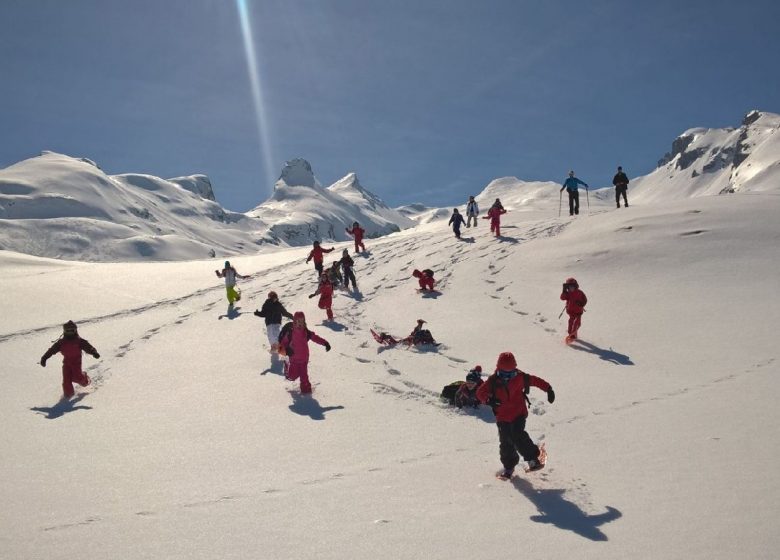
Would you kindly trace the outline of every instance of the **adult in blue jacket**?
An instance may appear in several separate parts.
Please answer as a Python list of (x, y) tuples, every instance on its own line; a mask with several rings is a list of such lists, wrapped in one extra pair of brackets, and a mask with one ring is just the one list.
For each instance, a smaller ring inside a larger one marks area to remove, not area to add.
[(569, 197), (569, 206), (570, 216), (579, 213), (579, 199), (578, 186), (583, 184), (586, 188), (590, 187), (584, 182), (575, 177), (574, 171), (570, 171), (569, 176), (565, 181), (560, 191), (566, 190)]

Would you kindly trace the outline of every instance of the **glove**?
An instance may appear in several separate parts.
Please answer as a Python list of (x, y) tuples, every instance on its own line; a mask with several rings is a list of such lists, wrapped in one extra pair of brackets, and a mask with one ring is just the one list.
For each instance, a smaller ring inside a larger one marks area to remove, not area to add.
[(294, 355), (294, 352), (291, 346), (288, 346), (286, 349), (286, 355), (289, 357)]
[(491, 396), (486, 403), (488, 405), (494, 408), (498, 407), (501, 405), (501, 401), (499, 400), (494, 396)]
[(259, 310), (255, 310), (253, 314), (258, 317), (262, 317), (261, 312)]
[(99, 359), (100, 358), (100, 354), (97, 352), (96, 351), (93, 355), (93, 356), (95, 359)]
[(326, 342), (325, 344), (325, 348), (326, 352), (329, 352), (331, 350), (331, 346), (330, 344)]
[(318, 294), (313, 294), (308, 296), (309, 298), (309, 299), (313, 298)]
[(46, 360), (45, 358), (41, 358), (40, 362), (39, 362), (42, 367), (46, 367)]
[(555, 400), (555, 393), (551, 386), (551, 388), (547, 390), (547, 398), (548, 402), (552, 404)]

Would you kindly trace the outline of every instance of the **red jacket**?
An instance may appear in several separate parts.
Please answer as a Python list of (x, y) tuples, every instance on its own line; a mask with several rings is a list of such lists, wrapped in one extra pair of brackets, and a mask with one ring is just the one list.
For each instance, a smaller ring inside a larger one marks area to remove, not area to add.
[[(524, 392), (524, 374), (518, 370), (517, 374), (505, 384), (494, 372), (477, 390), (477, 399), (484, 404), (494, 395), (501, 404), (494, 410), (497, 422), (511, 422), (522, 416), (527, 416), (528, 412)], [(529, 375), (530, 385), (546, 392), (550, 390), (550, 384), (546, 381), (533, 375)]]
[(494, 206), (490, 208), (485, 219), (490, 219), (492, 223), (500, 223), (500, 216), (506, 213), (505, 209)]
[(307, 263), (313, 259), (315, 263), (323, 263), (324, 253), (332, 252), (335, 248), (324, 249), (320, 246), (318, 246), (310, 252), (308, 257), (306, 261)]
[(55, 354), (59, 352), (63, 355), (63, 366), (70, 368), (74, 368), (81, 372), (82, 362), (82, 351), (90, 354), (97, 358), (98, 354), (94, 347), (88, 341), (77, 336), (73, 337), (64, 337), (57, 340), (43, 356), (41, 361), (46, 361)]
[(561, 294), (560, 299), (566, 301), (566, 312), (570, 315), (580, 315), (584, 313), (584, 308), (587, 303), (587, 297), (578, 287), (570, 291), (565, 291)]
[(346, 229), (347, 233), (354, 236), (355, 242), (361, 242), (365, 232), (365, 230), (359, 226), (352, 229)]
[(328, 282), (321, 282), (315, 294), (315, 295), (319, 294), (320, 298), (318, 303), (318, 307), (322, 309), (326, 309), (331, 307), (332, 303), (333, 287), (332, 283)]

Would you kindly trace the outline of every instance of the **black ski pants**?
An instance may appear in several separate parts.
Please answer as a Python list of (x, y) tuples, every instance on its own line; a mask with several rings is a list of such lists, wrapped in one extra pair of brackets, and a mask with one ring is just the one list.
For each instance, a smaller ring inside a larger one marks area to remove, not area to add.
[(344, 268), (344, 285), (346, 289), (349, 285), (350, 279), (354, 290), (357, 289), (355, 276), (351, 268)]
[(579, 214), (579, 191), (567, 191), (569, 198), (569, 209), (570, 215)]
[(620, 198), (622, 194), (625, 206), (628, 207), (627, 196), (627, 185), (616, 185), (616, 202), (618, 209), (620, 206)]
[(497, 422), (499, 437), (499, 449), (501, 464), (507, 469), (514, 469), (519, 462), (520, 454), (525, 462), (538, 458), (539, 452), (538, 446), (534, 444), (527, 432), (525, 431), (526, 417), (521, 416), (511, 422)]

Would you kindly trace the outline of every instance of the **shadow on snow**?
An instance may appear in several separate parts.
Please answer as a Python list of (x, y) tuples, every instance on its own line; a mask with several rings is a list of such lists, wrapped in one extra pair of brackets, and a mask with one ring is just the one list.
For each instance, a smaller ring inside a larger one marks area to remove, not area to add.
[(593, 541), (608, 541), (607, 537), (598, 527), (622, 517), (622, 513), (614, 507), (606, 506), (606, 512), (596, 515), (590, 515), (581, 510), (577, 505), (565, 499), (565, 489), (551, 489), (539, 490), (535, 489), (529, 480), (519, 477), (514, 477), (512, 483), (516, 489), (533, 503), (540, 514), (529, 517), (533, 522), (551, 524), (563, 530), (568, 530)]
[(32, 407), (29, 409), (45, 416), (48, 419), (55, 419), (60, 417), (67, 413), (77, 410), (91, 410), (92, 407), (84, 405), (78, 406), (74, 406), (85, 397), (87, 393), (80, 393), (75, 398), (69, 399), (64, 398), (52, 407)]
[(611, 349), (606, 350), (584, 341), (580, 339), (577, 339), (569, 345), (570, 347), (577, 350), (591, 353), (597, 356), (602, 360), (618, 365), (635, 365), (633, 361), (628, 356), (615, 351)]
[(240, 307), (229, 306), (227, 312), (223, 315), (218, 316), (218, 320), (225, 318), (232, 320), (240, 316), (242, 312), (239, 312)]
[(291, 411), (302, 416), (308, 416), (313, 420), (325, 420), (324, 414), (330, 411), (344, 409), (342, 405), (322, 407), (318, 401), (311, 395), (303, 395), (296, 392), (292, 392), (293, 403), (288, 407)]

